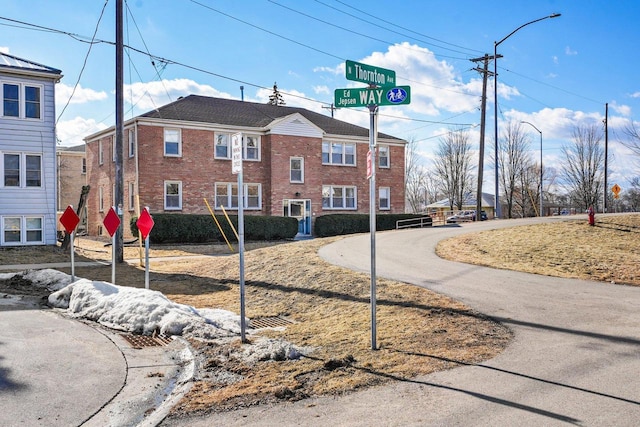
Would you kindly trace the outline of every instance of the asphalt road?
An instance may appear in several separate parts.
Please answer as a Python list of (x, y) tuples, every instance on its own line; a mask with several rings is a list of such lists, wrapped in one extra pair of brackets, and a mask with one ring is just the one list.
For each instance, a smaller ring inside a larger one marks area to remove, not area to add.
[[(206, 419), (183, 420), (182, 425), (197, 426), (213, 425), (274, 426), (302, 425), (309, 426), (554, 426), (568, 425), (589, 426), (639, 426), (640, 420), (640, 288), (579, 280), (562, 279), (486, 268), (442, 260), (433, 253), (437, 242), (445, 238), (483, 229), (529, 224), (536, 220), (500, 220), (446, 227), (376, 233), (376, 275), (421, 286), (452, 297), (508, 325), (515, 333), (514, 341), (502, 354), (481, 364), (465, 366), (344, 396), (310, 399), (290, 404), (255, 408), (214, 415)], [(369, 234), (347, 238), (322, 248), (320, 255), (331, 263), (361, 271), (370, 272)], [(556, 217), (545, 221), (563, 220)], [(169, 425), (182, 424), (174, 420)]]

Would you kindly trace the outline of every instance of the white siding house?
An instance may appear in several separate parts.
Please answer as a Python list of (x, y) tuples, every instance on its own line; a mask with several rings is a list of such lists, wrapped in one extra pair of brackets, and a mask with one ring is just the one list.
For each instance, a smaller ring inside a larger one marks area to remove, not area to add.
[(0, 111), (0, 246), (39, 245), (52, 245), (56, 243), (56, 168), (55, 101), (54, 86), (62, 77), (60, 70), (9, 55), (0, 53), (0, 87), (2, 98)]

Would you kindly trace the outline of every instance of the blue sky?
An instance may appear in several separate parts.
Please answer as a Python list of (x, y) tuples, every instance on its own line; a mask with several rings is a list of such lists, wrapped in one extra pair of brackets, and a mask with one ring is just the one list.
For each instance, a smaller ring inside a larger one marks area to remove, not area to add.
[[(335, 89), (364, 86), (345, 79), (344, 63), (347, 59), (395, 70), (398, 84), (411, 86), (411, 105), (380, 108), (379, 130), (406, 139), (416, 139), (427, 166), (440, 136), (450, 128), (469, 127), (475, 148), (479, 139), (481, 78), (470, 59), (493, 53), (494, 44), (524, 23), (558, 12), (563, 16), (525, 26), (499, 45), (498, 80), (500, 125), (509, 120), (528, 121), (542, 131), (544, 166), (562, 168), (561, 146), (571, 142), (571, 131), (576, 124), (603, 124), (605, 103), (609, 103), (609, 182), (625, 187), (630, 178), (640, 173), (628, 150), (618, 142), (623, 136), (621, 128), (632, 120), (640, 122), (640, 86), (637, 49), (640, 3), (630, 1), (506, 0), (475, 1), (415, 0), (127, 0), (124, 43), (154, 56), (153, 61), (146, 55), (129, 50), (125, 55), (126, 119), (192, 93), (240, 99), (242, 84), (246, 101), (266, 102), (275, 81), (289, 106), (299, 106), (329, 115)], [(63, 70), (64, 77), (57, 87), (58, 136), (62, 145), (82, 144), (82, 138), (114, 123), (115, 51), (110, 43), (89, 45), (69, 35), (37, 29), (17, 21), (70, 33), (87, 42), (95, 32), (97, 40), (115, 41), (115, 0), (3, 0), (0, 12), (0, 51)], [(368, 128), (368, 112), (363, 108), (335, 110), (335, 117)], [(493, 137), (493, 83), (490, 79), (487, 109), (487, 144)], [(525, 124), (523, 130), (530, 132), (532, 157), (539, 159), (539, 133)], [(493, 193), (493, 164), (486, 158), (484, 190)], [(76, 92), (66, 106), (74, 87)]]

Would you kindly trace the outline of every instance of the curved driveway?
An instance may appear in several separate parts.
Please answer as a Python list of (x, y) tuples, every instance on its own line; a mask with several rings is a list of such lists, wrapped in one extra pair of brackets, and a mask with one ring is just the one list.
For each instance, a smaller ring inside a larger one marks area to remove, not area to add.
[[(640, 426), (640, 288), (579, 280), (562, 279), (481, 267), (442, 260), (433, 251), (440, 239), (483, 229), (529, 224), (533, 220), (504, 220), (445, 227), (376, 233), (376, 275), (425, 287), (459, 300), (509, 326), (515, 333), (514, 341), (502, 354), (479, 365), (465, 366), (336, 398), (329, 397), (305, 400), (297, 403), (214, 415), (208, 420), (227, 425), (438, 426), (544, 426), (567, 425), (592, 426)], [(369, 272), (370, 257), (369, 234), (346, 238), (321, 249), (321, 256), (332, 263), (360, 271)]]

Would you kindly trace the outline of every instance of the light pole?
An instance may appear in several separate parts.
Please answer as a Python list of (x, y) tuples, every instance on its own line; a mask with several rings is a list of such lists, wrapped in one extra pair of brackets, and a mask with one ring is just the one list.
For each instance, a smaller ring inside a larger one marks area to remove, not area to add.
[(530, 125), (537, 131), (539, 132), (540, 136), (540, 189), (539, 212), (539, 216), (542, 217), (543, 215), (543, 180), (542, 157), (542, 132), (536, 126), (529, 122), (525, 121), (521, 121), (521, 123)]
[(494, 42), (494, 108), (495, 152), (495, 217), (500, 219), (501, 211), (499, 200), (499, 174), (498, 167), (499, 163), (498, 152), (498, 111), (497, 88), (497, 47), (508, 38), (522, 28), (529, 25), (546, 19), (560, 17), (561, 13), (553, 13), (553, 14), (528, 22), (520, 26), (499, 41)]

